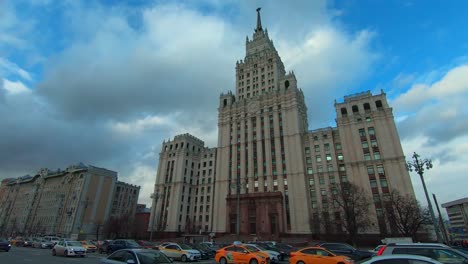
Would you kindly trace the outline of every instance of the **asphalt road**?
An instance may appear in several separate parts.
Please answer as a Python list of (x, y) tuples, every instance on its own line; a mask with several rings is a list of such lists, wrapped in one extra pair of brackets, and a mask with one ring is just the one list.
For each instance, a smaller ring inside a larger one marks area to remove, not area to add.
[[(56, 256), (52, 256), (50, 249), (41, 249), (26, 247), (17, 247), (13, 246), (9, 252), (0, 251), (0, 264), (95, 264), (99, 263), (100, 258), (106, 257), (106, 255), (97, 253), (89, 253), (85, 258), (79, 257), (72, 257)], [(193, 263), (200, 264), (215, 264), (215, 262), (212, 258), (211, 260), (204, 260)], [(183, 262), (174, 261), (174, 264), (178, 264)], [(288, 260), (280, 263), (288, 263)]]
[[(52, 256), (50, 249), (42, 249), (26, 247), (17, 247), (13, 246), (9, 252), (0, 251), (0, 264), (95, 264), (99, 263), (100, 258), (106, 257), (106, 255), (97, 253), (89, 253), (85, 258), (79, 257), (72, 257), (56, 256)], [(201, 264), (215, 264), (214, 260), (205, 260), (196, 262), (194, 263)], [(178, 261), (174, 261), (174, 264), (178, 264)]]

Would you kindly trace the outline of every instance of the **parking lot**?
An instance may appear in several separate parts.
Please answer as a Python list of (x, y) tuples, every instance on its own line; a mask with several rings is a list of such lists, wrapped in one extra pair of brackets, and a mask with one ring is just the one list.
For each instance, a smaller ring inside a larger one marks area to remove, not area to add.
[[(99, 259), (105, 257), (105, 255), (97, 253), (90, 253), (84, 258), (79, 257), (75, 258), (66, 257), (58, 256), (52, 256), (50, 249), (42, 249), (26, 247), (17, 247), (13, 246), (9, 252), (4, 252), (0, 251), (0, 263), (17, 264), (84, 264), (95, 264), (99, 263)], [(210, 260), (203, 260), (195, 263), (202, 264), (213, 264), (216, 262), (212, 259)], [(174, 261), (174, 263), (181, 263), (183, 262)], [(289, 262), (285, 261), (280, 264), (287, 263)]]

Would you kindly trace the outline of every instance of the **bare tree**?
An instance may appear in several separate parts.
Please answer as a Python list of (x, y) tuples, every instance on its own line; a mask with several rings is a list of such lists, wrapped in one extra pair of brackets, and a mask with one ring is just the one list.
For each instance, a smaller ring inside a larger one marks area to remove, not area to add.
[(370, 221), (368, 212), (370, 204), (370, 200), (365, 191), (360, 187), (348, 182), (344, 182), (339, 185), (334, 183), (331, 187), (332, 193), (330, 200), (332, 204), (341, 211), (341, 222), (342, 226), (347, 233), (350, 241), (353, 245), (356, 245), (357, 236), (359, 231), (364, 230), (370, 225)]
[(431, 217), (429, 212), (427, 208), (422, 208), (419, 203), (414, 197), (407, 195), (403, 195), (396, 190), (394, 190), (384, 199), (385, 207), (385, 213), (391, 225), (393, 225), (400, 235), (407, 237), (411, 237), (414, 239), (417, 232), (423, 224), (431, 222)]

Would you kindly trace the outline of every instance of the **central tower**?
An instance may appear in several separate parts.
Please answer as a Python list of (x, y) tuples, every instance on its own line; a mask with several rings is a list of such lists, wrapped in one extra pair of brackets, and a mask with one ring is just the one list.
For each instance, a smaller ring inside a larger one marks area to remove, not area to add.
[[(305, 160), (302, 149), (303, 136), (308, 131), (307, 110), (302, 92), (297, 86), (296, 78), (293, 72), (286, 73), (283, 63), (266, 29), (262, 28), (260, 8), (257, 8), (257, 24), (252, 39), (246, 38), (246, 54), (244, 59), (236, 62), (236, 93), (229, 92), (220, 96), (218, 127), (219, 131), (215, 190), (214, 209), (218, 214), (213, 223), (213, 232), (236, 233), (239, 226), (239, 234), (256, 234), (260, 237), (267, 234), (277, 236), (281, 233), (289, 232), (296, 233), (310, 233), (308, 219), (309, 213), (303, 197), (289, 196), (289, 193), (306, 193), (304, 165)], [(292, 211), (295, 217), (291, 218)]]

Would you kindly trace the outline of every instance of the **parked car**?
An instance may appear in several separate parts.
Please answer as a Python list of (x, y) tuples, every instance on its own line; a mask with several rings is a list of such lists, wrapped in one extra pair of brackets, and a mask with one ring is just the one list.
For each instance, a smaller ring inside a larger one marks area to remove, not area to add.
[(174, 244), (168, 244), (165, 246), (159, 248), (159, 250), (165, 254), (168, 258), (175, 259), (183, 261), (181, 262), (192, 261), (197, 261), (201, 259), (201, 253), (197, 250), (193, 249), (190, 247), (184, 244), (178, 244), (172, 243)]
[(313, 263), (334, 264), (350, 264), (355, 262), (352, 259), (346, 256), (338, 256), (327, 250), (323, 248), (317, 247), (307, 247), (294, 252), (291, 252), (289, 260), (289, 264), (303, 263), (301, 264), (308, 263)]
[(280, 259), (280, 255), (281, 255), (279, 252), (267, 249), (267, 248), (261, 245), (255, 244), (244, 244), (244, 245), (253, 247), (259, 250), (259, 251), (267, 253), (269, 256), (271, 264), (272, 263), (279, 263)]
[(287, 250), (280, 249), (278, 246), (278, 243), (274, 243), (261, 241), (257, 241), (253, 242), (248, 242), (248, 244), (253, 244), (258, 245), (267, 250), (273, 251), (279, 253), (279, 261), (283, 261), (287, 256), (288, 258), (292, 248), (292, 247), (287, 249)]
[(207, 249), (206, 247), (199, 244), (187, 243), (185, 244), (190, 247), (192, 247), (191, 248), (199, 251), (201, 255), (201, 259), (204, 260), (208, 259), (215, 256), (212, 253), (211, 249)]
[(132, 240), (120, 239), (116, 239), (118, 240), (113, 240), (112, 243), (109, 243), (106, 248), (106, 250), (105, 250), (107, 254), (110, 254), (115, 251), (122, 249), (141, 248), (142, 248), (136, 241)]
[(48, 248), (50, 249), (54, 247), (54, 244), (52, 242), (42, 239), (38, 239), (33, 241), (32, 246), (34, 248), (40, 248), (44, 249)]
[(215, 257), (215, 261), (220, 264), (234, 263), (238, 264), (239, 263), (252, 263), (265, 264), (270, 263), (270, 260), (268, 254), (260, 251), (253, 247), (245, 245), (238, 244), (236, 245), (230, 245), (225, 247), (218, 250)]
[(85, 241), (80, 241), (80, 242), (84, 248), (85, 248), (87, 253), (92, 252), (96, 252), (97, 250), (97, 246), (90, 241), (84, 240)]
[(11, 249), (11, 245), (10, 241), (6, 240), (8, 239), (0, 238), (0, 250), (6, 251), (7, 252)]
[(54, 245), (60, 241), (61, 239), (59, 237), (55, 236), (44, 236), (43, 239), (53, 243)]
[(337, 255), (346, 256), (347, 256), (354, 260), (359, 260), (366, 259), (372, 257), (372, 253), (368, 251), (359, 250), (347, 244), (343, 243), (323, 243), (318, 245), (323, 248), (324, 248), (333, 253)]
[(113, 240), (105, 240), (103, 241), (99, 241), (101, 242), (98, 247), (98, 250), (99, 254), (106, 253), (107, 253), (107, 248), (108, 250), (109, 245), (113, 243)]
[(20, 236), (19, 236), (15, 238), (10, 241), (11, 244), (17, 246), (17, 247), (22, 246), (24, 246), (24, 238)]
[(26, 247), (31, 247), (33, 242), (33, 239), (31, 238), (25, 238), (23, 242), (23, 246)]
[(137, 242), (142, 248), (149, 249), (159, 249), (158, 245), (154, 242), (142, 240), (138, 240)]
[(67, 256), (65, 257), (72, 256), (78, 256), (85, 257), (86, 255), (86, 251), (79, 241), (71, 241), (63, 240), (61, 241), (60, 241), (56, 244), (55, 245), (52, 250), (52, 254), (53, 256), (60, 255)]
[(416, 264), (414, 263), (421, 264), (442, 264), (442, 263), (427, 257), (415, 255), (399, 254), (401, 255), (396, 255), (376, 256), (372, 257), (372, 258), (358, 263), (361, 264), (386, 264), (390, 263), (399, 264)]
[(196, 245), (196, 249), (200, 249), (199, 248), (207, 252), (209, 257), (210, 258), (214, 258), (215, 254), (216, 254), (216, 250), (212, 244), (212, 246), (211, 248), (208, 244), (201, 243), (197, 244)]
[(377, 254), (378, 256), (385, 255), (403, 254), (418, 255), (428, 257), (438, 261), (442, 263), (459, 264), (464, 264), (468, 263), (468, 255), (463, 253), (444, 244), (430, 243), (391, 243), (381, 248)]
[(99, 264), (120, 264), (125, 263), (146, 264), (150, 264), (159, 263), (163, 264), (168, 263), (173, 263), (166, 255), (159, 251), (151, 249), (122, 249), (113, 253), (107, 257), (100, 259)]

